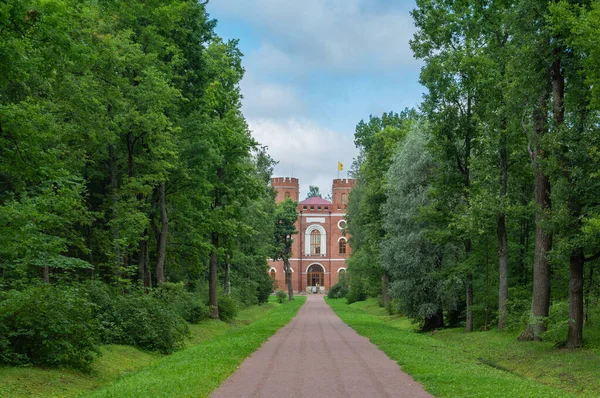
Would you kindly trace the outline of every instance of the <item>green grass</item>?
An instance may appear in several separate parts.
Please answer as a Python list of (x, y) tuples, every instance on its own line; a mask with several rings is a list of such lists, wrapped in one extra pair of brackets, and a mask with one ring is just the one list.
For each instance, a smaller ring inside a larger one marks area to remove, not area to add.
[(247, 327), (236, 329), (198, 345), (194, 346), (165, 358), (159, 362), (128, 377), (121, 378), (106, 388), (94, 392), (89, 396), (96, 397), (202, 397), (207, 396), (235, 371), (241, 362), (259, 347), (280, 328), (290, 321), (304, 302), (306, 297), (296, 297), (295, 301), (281, 305), (271, 311), (268, 316), (253, 322)]
[(414, 325), (404, 318), (389, 315), (373, 300), (347, 305), (345, 300), (327, 300), (329, 304), (342, 320), (362, 335), (367, 337), (391, 358), (399, 363), (403, 370), (411, 375), (434, 395), (442, 397), (541, 397), (600, 396), (600, 356), (596, 348), (574, 351), (554, 349), (551, 343), (517, 342), (515, 333), (500, 333), (496, 331), (466, 333), (458, 329), (447, 329), (431, 334), (416, 333)]
[[(102, 356), (95, 361), (89, 374), (69, 369), (44, 369), (32, 367), (0, 367), (0, 397), (69, 397), (89, 395), (91, 391), (108, 385), (113, 382), (121, 383), (123, 380), (140, 377), (136, 373), (144, 369), (162, 369), (161, 362), (172, 360), (176, 356), (181, 355), (185, 358), (190, 349), (197, 353), (201, 345), (212, 346), (219, 341), (235, 335), (239, 339), (244, 339), (245, 333), (256, 334), (250, 327), (255, 323), (263, 321), (272, 326), (281, 324), (282, 327), (292, 317), (303, 302), (304, 298), (299, 298), (292, 303), (283, 305), (277, 303), (272, 296), (269, 303), (240, 310), (235, 322), (227, 323), (216, 320), (208, 320), (195, 325), (190, 325), (191, 334), (186, 349), (171, 356), (166, 356), (156, 353), (146, 352), (130, 346), (108, 345), (101, 347)], [(119, 393), (112, 396), (125, 396)], [(198, 369), (198, 375), (203, 370)]]

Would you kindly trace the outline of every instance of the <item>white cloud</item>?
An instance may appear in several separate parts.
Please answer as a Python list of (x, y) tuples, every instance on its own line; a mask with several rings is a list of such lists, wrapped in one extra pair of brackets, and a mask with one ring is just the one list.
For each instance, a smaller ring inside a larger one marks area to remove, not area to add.
[(360, 71), (378, 69), (391, 70), (398, 67), (417, 64), (408, 45), (415, 30), (411, 17), (405, 9), (393, 8), (378, 9), (374, 7), (375, 0), (246, 0), (218, 0), (210, 4), (216, 15), (226, 15), (244, 18), (263, 32), (268, 41), (263, 43), (260, 51), (280, 54), (286, 59), (283, 65), (278, 66), (296, 70), (328, 68), (340, 71)]
[(324, 128), (309, 120), (293, 118), (282, 120), (261, 118), (247, 120), (256, 140), (263, 145), (267, 145), (269, 154), (280, 163), (275, 167), (275, 175), (288, 177), (292, 175), (300, 180), (301, 200), (306, 197), (309, 185), (318, 185), (324, 197), (331, 192), (332, 179), (337, 178), (337, 162), (341, 161), (344, 165), (344, 170), (340, 172), (340, 178), (346, 178), (348, 170), (356, 153), (352, 134), (339, 132)]
[(243, 111), (246, 117), (250, 118), (255, 117), (276, 117), (302, 113), (304, 106), (298, 95), (294, 86), (270, 82), (259, 82), (253, 74), (247, 74), (241, 84), (242, 92), (244, 96), (243, 103)]

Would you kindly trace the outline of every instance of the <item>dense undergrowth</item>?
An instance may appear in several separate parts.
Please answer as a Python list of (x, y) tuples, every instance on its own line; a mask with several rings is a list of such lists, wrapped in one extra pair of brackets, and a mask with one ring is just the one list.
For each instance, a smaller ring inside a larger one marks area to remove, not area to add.
[[(3, 294), (0, 303), (0, 363), (11, 365), (63, 366), (89, 370), (92, 363), (102, 352), (98, 347), (103, 344), (129, 345), (145, 350), (169, 354), (184, 347), (190, 332), (189, 325), (209, 318), (208, 296), (206, 291), (187, 288), (182, 284), (167, 283), (156, 289), (118, 289), (97, 281), (65, 285), (47, 285), (32, 287), (21, 291), (13, 290)], [(238, 308), (248, 305), (240, 295), (229, 296), (223, 295), (219, 300), (219, 314), (222, 321), (232, 321), (238, 313)], [(268, 295), (259, 295), (260, 303), (267, 302)]]
[[(290, 319), (304, 301), (300, 297), (291, 304), (278, 304), (273, 296), (267, 304), (242, 308), (232, 322), (208, 319), (195, 324), (188, 324), (189, 333), (184, 343), (186, 348), (172, 355), (165, 355), (155, 351), (149, 351), (130, 346), (112, 344), (98, 346), (101, 354), (90, 366), (88, 371), (66, 368), (27, 367), (17, 366), (0, 366), (0, 397), (25, 397), (29, 396), (60, 397), (84, 396), (91, 391), (108, 385), (124, 378), (139, 378), (135, 373), (149, 367), (148, 372), (163, 368), (162, 361), (169, 360), (172, 365), (179, 362), (179, 356), (192, 357), (196, 354), (186, 354), (190, 349), (203, 350), (217, 349), (222, 340), (236, 339), (239, 341), (248, 338), (248, 334), (254, 335), (258, 332), (248, 327), (263, 319), (268, 326), (260, 329), (273, 330), (274, 325), (280, 325)], [(204, 366), (222, 367), (218, 354), (206, 359), (210, 362), (207, 366), (201, 361), (193, 365), (198, 373), (211, 372)], [(215, 381), (210, 381), (207, 385), (216, 388)], [(138, 387), (143, 390), (143, 381), (138, 381)], [(229, 370), (234, 371), (235, 366)], [(205, 348), (194, 348), (201, 346)]]
[(428, 333), (418, 333), (418, 325), (399, 315), (389, 315), (387, 309), (381, 308), (375, 298), (349, 305), (343, 300), (328, 299), (328, 303), (342, 320), (362, 335), (367, 337), (390, 357), (398, 362), (404, 371), (411, 375), (435, 396), (506, 397), (538, 397), (599, 396), (600, 385), (597, 376), (600, 365), (600, 338), (598, 317), (592, 317), (584, 335), (586, 349), (578, 350), (559, 349), (550, 339), (544, 342), (517, 342), (518, 331), (499, 332), (495, 330), (467, 333), (461, 328), (450, 328)]

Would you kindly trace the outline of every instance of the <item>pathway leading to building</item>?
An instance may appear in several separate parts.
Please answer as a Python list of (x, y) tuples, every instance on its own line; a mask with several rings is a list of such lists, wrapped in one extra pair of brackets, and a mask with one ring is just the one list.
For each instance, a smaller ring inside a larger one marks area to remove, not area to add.
[(253, 397), (269, 398), (274, 397), (326, 397), (330, 398), (345, 397), (432, 397), (406, 373), (402, 372), (398, 364), (390, 359), (366, 338), (360, 336), (342, 321), (325, 302), (322, 295), (311, 295), (295, 317), (288, 325), (281, 329), (257, 351), (244, 361), (240, 367), (211, 397), (216, 398)]

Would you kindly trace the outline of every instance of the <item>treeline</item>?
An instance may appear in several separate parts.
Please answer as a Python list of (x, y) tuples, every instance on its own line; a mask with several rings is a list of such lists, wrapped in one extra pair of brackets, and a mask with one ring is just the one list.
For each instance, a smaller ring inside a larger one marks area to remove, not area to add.
[[(274, 286), (266, 271), (266, 260), (272, 250), (275, 202), (269, 183), (274, 162), (251, 136), (241, 111), (240, 81), (244, 72), (236, 41), (225, 42), (214, 33), (215, 20), (211, 19), (202, 3), (192, 0), (143, 1), (7, 0), (0, 7), (0, 300), (0, 323), (17, 333), (18, 301), (31, 310), (48, 308), (31, 304), (37, 295), (56, 297), (40, 284), (87, 296), (100, 289), (117, 301), (108, 305), (124, 323), (134, 307), (144, 309), (146, 297), (125, 304), (113, 295), (134, 295), (170, 283), (183, 283), (188, 291), (198, 293), (213, 319), (219, 317), (218, 295), (231, 296), (239, 303), (250, 304), (266, 301)], [(18, 350), (24, 335), (0, 345), (1, 350)], [(105, 283), (106, 287), (88, 287), (88, 279)], [(148, 316), (146, 322), (160, 322), (157, 316)], [(169, 292), (182, 290), (171, 285)], [(173, 304), (177, 299), (162, 300)], [(65, 293), (65, 298), (79, 296)]]
[(353, 254), (350, 261), (351, 290), (381, 296), (387, 306), (388, 292), (403, 313), (422, 324), (423, 329), (463, 325), (467, 331), (497, 327), (523, 330), (520, 340), (542, 339), (553, 331), (569, 349), (583, 346), (583, 327), (599, 298), (598, 283), (593, 274), (600, 256), (600, 134), (599, 125), (600, 51), (596, 41), (600, 33), (600, 3), (596, 1), (488, 1), (478, 2), (417, 0), (417, 7), (412, 13), (417, 29), (411, 44), (416, 57), (424, 61), (420, 80), (427, 90), (419, 111), (392, 112), (358, 123), (354, 140), (361, 153), (353, 166), (358, 187), (352, 192), (348, 214)]

